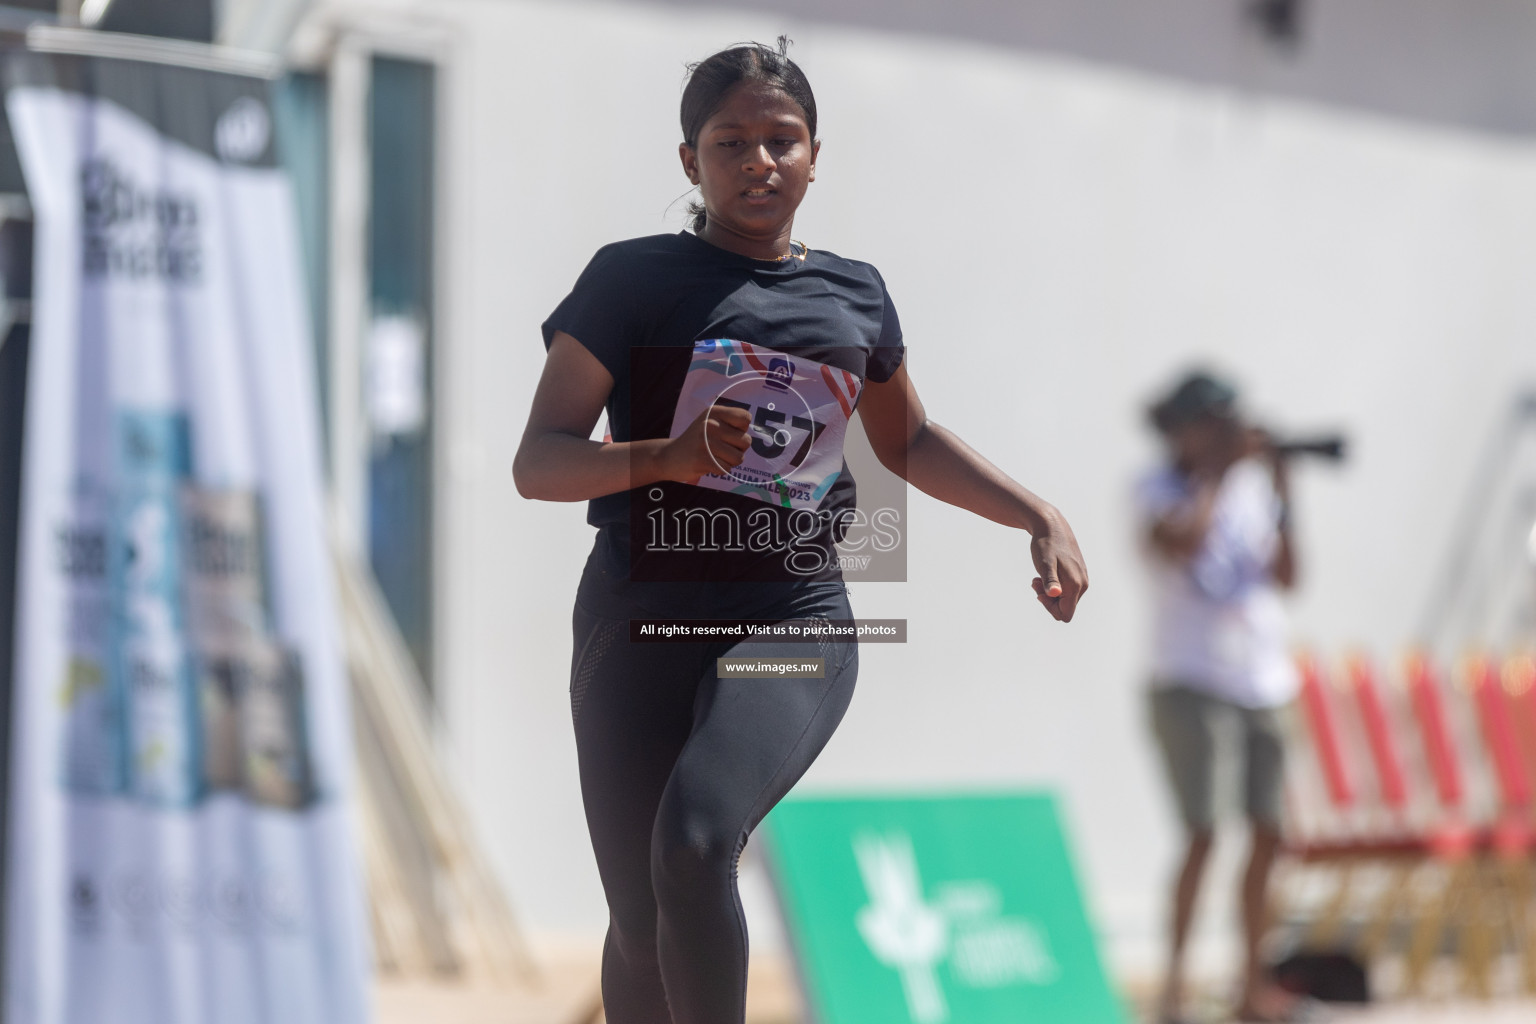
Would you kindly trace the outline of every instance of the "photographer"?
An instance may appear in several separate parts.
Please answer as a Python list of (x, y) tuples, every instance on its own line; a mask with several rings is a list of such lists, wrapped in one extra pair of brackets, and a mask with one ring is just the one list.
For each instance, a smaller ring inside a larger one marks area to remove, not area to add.
[(1167, 446), (1168, 462), (1142, 479), (1137, 492), (1142, 537), (1150, 559), (1154, 608), (1150, 701), (1152, 723), (1186, 830), (1187, 845), (1173, 892), (1171, 946), (1160, 1012), (1165, 1023), (1182, 1020), (1184, 951), (1215, 826), (1216, 735), (1235, 727), (1241, 737), (1243, 800), (1252, 828), (1251, 851), (1241, 888), (1245, 973), (1235, 1015), (1243, 1021), (1288, 1020), (1297, 1008), (1294, 1000), (1271, 982), (1259, 959), (1259, 945), (1267, 926), (1267, 883), (1280, 842), (1283, 747), (1281, 709), (1291, 701), (1299, 684), (1289, 653), (1280, 591), (1294, 587), (1298, 563), (1290, 527), (1288, 451), (1239, 417), (1235, 387), (1207, 373), (1190, 374), (1150, 410), (1152, 421)]

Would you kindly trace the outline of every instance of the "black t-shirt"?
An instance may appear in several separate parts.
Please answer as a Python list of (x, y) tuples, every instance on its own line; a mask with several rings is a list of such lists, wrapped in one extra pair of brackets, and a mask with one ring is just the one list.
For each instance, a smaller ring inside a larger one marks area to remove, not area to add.
[(866, 381), (884, 382), (895, 373), (905, 355), (899, 321), (879, 273), (867, 264), (811, 249), (803, 260), (763, 261), (735, 254), (684, 232), (616, 242), (598, 250), (567, 297), (542, 325), (546, 347), (561, 330), (585, 346), (615, 378), (607, 406), (611, 439), (616, 442), (675, 436), (710, 400), (739, 401), (754, 413), (754, 451), (748, 464), (693, 484), (667, 482), (596, 498), (589, 503), (588, 521), (602, 531), (599, 544), (611, 572), (639, 581), (837, 580), (833, 545), (840, 535), (840, 515), (855, 507), (855, 483), (841, 459), (841, 435)]

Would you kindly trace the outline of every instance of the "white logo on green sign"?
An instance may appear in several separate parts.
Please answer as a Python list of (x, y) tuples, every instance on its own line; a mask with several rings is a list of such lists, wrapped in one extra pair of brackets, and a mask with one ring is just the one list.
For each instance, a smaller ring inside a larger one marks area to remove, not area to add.
[(947, 958), (958, 984), (979, 989), (1025, 984), (1050, 985), (1061, 974), (1043, 929), (1026, 919), (1001, 915), (1002, 895), (993, 883), (984, 879), (958, 880), (937, 884), (932, 902), (925, 898), (910, 835), (903, 831), (856, 834), (851, 843), (869, 901), (856, 915), (857, 930), (877, 960), (899, 973), (910, 1017), (917, 1024), (940, 1024), (950, 1017), (937, 969)]

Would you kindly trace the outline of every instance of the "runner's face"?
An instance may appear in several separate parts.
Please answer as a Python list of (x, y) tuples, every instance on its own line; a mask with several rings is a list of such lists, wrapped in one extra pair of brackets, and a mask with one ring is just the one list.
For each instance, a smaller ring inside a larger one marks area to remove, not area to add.
[(722, 105), (700, 131), (697, 148), (682, 145), (679, 152), (690, 181), (699, 186), (707, 213), (706, 239), (721, 245), (735, 241), (773, 249), (765, 255), (776, 256), (787, 252), (789, 234), (795, 212), (815, 174), (815, 160), (819, 145), (812, 140), (803, 109), (784, 90), (748, 81), (733, 88)]

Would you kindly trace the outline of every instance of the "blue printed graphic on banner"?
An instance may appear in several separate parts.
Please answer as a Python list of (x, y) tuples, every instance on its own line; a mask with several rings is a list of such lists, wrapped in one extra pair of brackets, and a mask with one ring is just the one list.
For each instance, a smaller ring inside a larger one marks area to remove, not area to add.
[(122, 410), (117, 414), (115, 426), (118, 485), (111, 532), (111, 564), (114, 611), (113, 673), (126, 707), (128, 789), (135, 797), (156, 804), (179, 806), (193, 802), (199, 794), (201, 773), (197, 702), (184, 634), (181, 586), (181, 539), (179, 489), (190, 475), (190, 443), (187, 417), (179, 413)]

